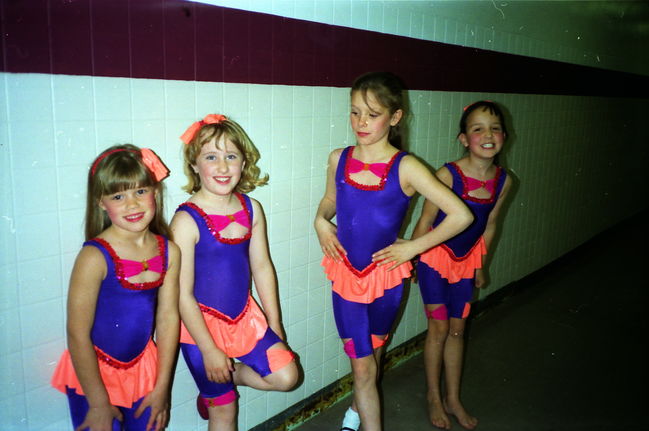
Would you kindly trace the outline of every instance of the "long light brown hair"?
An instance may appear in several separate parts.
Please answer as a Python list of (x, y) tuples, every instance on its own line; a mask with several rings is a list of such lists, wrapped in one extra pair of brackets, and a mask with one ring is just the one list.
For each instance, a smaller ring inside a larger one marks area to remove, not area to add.
[(398, 149), (403, 150), (403, 142), (401, 126), (406, 115), (406, 105), (403, 94), (404, 88), (400, 79), (395, 75), (389, 72), (370, 72), (357, 77), (350, 90), (350, 96), (358, 90), (367, 104), (367, 93), (370, 92), (384, 108), (386, 108), (391, 116), (398, 110), (402, 110), (403, 114), (401, 121), (395, 125), (390, 127), (388, 138), (389, 143)]
[(88, 175), (88, 179), (85, 230), (85, 236), (86, 240), (94, 238), (110, 226), (111, 222), (106, 212), (99, 207), (99, 202), (102, 197), (130, 189), (144, 187), (152, 187), (155, 193), (156, 207), (155, 215), (149, 226), (149, 230), (156, 234), (164, 235), (170, 238), (170, 231), (168, 225), (164, 219), (163, 194), (164, 190), (162, 182), (157, 181), (152, 173), (143, 162), (140, 148), (131, 144), (123, 144), (108, 148), (94, 160)]

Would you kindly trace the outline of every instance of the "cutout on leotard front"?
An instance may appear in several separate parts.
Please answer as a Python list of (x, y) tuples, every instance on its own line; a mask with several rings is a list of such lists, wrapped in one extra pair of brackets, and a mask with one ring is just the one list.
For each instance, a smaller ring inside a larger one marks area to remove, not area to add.
[[(357, 167), (359, 163), (363, 167), (365, 163), (356, 159), (353, 159), (353, 155), (354, 147), (350, 147), (345, 164), (344, 174), (346, 183), (358, 189), (370, 191), (378, 191), (384, 189), (388, 174), (401, 151), (395, 153), (386, 165), (384, 170), (381, 175), (379, 183), (375, 185), (370, 185), (359, 183), (352, 179), (350, 174), (362, 171), (364, 169), (353, 171), (351, 165)], [(367, 164), (369, 166), (374, 165), (381, 165), (379, 164)]]
[[(451, 165), (456, 169), (462, 180), (463, 186), (462, 198), (466, 200), (470, 200), (477, 203), (482, 203), (486, 204), (493, 203), (496, 197), (496, 184), (498, 184), (503, 171), (500, 166), (496, 166), (496, 173), (493, 179), (482, 181), (466, 176), (460, 168), (455, 162), (447, 164)], [(490, 198), (477, 198), (470, 195), (469, 192), (480, 188), (483, 187), (491, 193)]]
[[(159, 287), (163, 284), (167, 269), (166, 254), (167, 256), (166, 243), (164, 237), (158, 235), (156, 237), (158, 244), (158, 257), (162, 258), (162, 269), (160, 272), (160, 277), (156, 280), (151, 282), (135, 283), (129, 281), (126, 279), (137, 274), (128, 275), (125, 269), (124, 260), (120, 258), (110, 244), (105, 240), (101, 238), (94, 238), (83, 245), (90, 244), (94, 242), (103, 246), (110, 256), (114, 266), (116, 276), (122, 286), (122, 287), (133, 290), (145, 290)], [(141, 266), (143, 262), (136, 262)]]

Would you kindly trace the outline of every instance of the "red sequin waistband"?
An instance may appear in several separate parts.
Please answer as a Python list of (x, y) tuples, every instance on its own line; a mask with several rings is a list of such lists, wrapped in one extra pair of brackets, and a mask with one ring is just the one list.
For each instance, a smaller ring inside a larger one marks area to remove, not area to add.
[(114, 368), (119, 369), (128, 369), (136, 365), (145, 353), (146, 348), (136, 357), (130, 361), (126, 362), (120, 361), (112, 357), (100, 349), (96, 346), (94, 346), (97, 356), (99, 360)]

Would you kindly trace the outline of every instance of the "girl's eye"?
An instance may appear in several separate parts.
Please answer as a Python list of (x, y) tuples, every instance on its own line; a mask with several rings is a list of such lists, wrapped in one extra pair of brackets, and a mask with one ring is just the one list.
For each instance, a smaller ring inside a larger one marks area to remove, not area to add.
[(207, 155), (206, 157), (205, 155), (205, 160), (212, 161), (216, 159), (217, 158), (213, 155)]
[(111, 197), (112, 200), (121, 200), (123, 197), (124, 196), (120, 194), (116, 194)]
[(227, 159), (230, 160), (235, 160), (239, 157), (235, 154), (229, 154), (228, 156), (227, 154)]
[(148, 189), (144, 188), (143, 189), (139, 189), (135, 192), (139, 195), (143, 195), (147, 193), (148, 191)]
[(369, 116), (372, 118), (376, 118), (380, 115), (379, 114), (371, 113)]

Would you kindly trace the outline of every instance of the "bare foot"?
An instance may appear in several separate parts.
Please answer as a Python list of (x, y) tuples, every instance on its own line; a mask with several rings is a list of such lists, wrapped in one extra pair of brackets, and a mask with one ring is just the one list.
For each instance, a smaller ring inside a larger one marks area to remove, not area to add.
[(468, 414), (460, 402), (459, 401), (454, 403), (445, 402), (444, 405), (445, 411), (449, 414), (455, 416), (459, 424), (464, 428), (468, 430), (474, 430), (478, 424), (478, 420), (474, 417)]
[(444, 406), (441, 401), (428, 401), (428, 407), (429, 419), (432, 425), (438, 428), (447, 430), (451, 430), (451, 424), (450, 420), (445, 411)]

